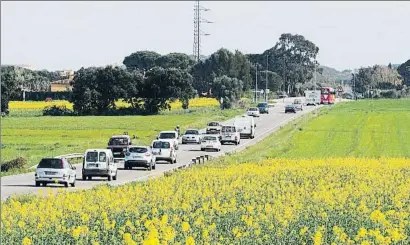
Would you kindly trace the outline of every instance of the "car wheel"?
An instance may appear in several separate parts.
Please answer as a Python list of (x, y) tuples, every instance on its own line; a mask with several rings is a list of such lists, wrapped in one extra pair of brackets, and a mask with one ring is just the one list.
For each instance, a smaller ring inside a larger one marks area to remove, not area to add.
[(74, 179), (73, 183), (69, 184), (72, 186), (70, 187), (75, 187), (75, 184), (76, 180)]
[(46, 184), (48, 183), (44, 182), (43, 181), (42, 186), (46, 187), (48, 185)]
[(40, 186), (40, 182), (36, 181), (35, 184), (36, 187), (39, 187)]
[(175, 165), (177, 163), (177, 159), (175, 158), (173, 162)]
[(117, 174), (118, 176), (117, 170), (115, 176), (113, 176), (113, 180), (117, 180)]
[(67, 183), (66, 181), (64, 184), (64, 188), (65, 186), (67, 188), (69, 185), (68, 181)]
[(155, 170), (156, 168), (156, 162), (153, 162), (153, 164), (152, 169)]
[(92, 176), (88, 176), (88, 180), (92, 180)]
[(82, 175), (82, 180), (85, 181), (87, 177), (86, 175)]
[(150, 162), (148, 167), (147, 168), (150, 172), (152, 169), (152, 162)]
[(112, 181), (112, 176), (110, 175), (108, 175), (108, 181)]
[(201, 148), (201, 151), (204, 151), (204, 148)]

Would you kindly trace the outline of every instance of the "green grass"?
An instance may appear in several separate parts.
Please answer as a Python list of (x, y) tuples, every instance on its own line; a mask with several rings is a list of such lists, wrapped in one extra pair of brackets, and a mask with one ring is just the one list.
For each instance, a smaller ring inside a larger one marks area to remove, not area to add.
[(366, 100), (354, 102), (341, 103), (333, 106), (323, 108), (319, 113), (306, 115), (294, 121), (255, 145), (240, 153), (226, 158), (239, 162), (261, 160), (267, 158), (307, 158), (312, 159), (334, 157), (363, 157), (368, 158), (391, 157), (403, 157), (410, 158), (410, 100)]
[(173, 130), (176, 125), (180, 125), (182, 130), (189, 127), (196, 128), (202, 128), (211, 120), (218, 120), (223, 121), (244, 112), (241, 110), (226, 110), (222, 111), (216, 108), (202, 108), (194, 110), (190, 113), (185, 113), (181, 110), (177, 110), (173, 112), (164, 112), (164, 114), (155, 116), (92, 116), (70, 117), (7, 117), (2, 119), (2, 162), (7, 161), (15, 158), (19, 156), (26, 158), (30, 166), (37, 164), (42, 157), (51, 157), (63, 154), (84, 152), (88, 148), (105, 148), (111, 135), (127, 132), (131, 135), (136, 135), (139, 139), (133, 140), (134, 144), (149, 144), (161, 130)]

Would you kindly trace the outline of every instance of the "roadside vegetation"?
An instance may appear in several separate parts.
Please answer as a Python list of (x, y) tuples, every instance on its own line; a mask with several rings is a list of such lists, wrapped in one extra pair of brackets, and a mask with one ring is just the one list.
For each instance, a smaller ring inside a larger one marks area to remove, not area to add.
[(103, 186), (90, 190), (73, 193), (61, 193), (56, 196), (43, 198), (26, 196), (6, 201), (2, 207), (2, 243), (15, 244), (23, 242), (35, 244), (58, 244), (62, 239), (68, 244), (216, 244), (236, 243), (251, 244), (410, 244), (409, 209), (410, 186), (408, 181), (410, 174), (408, 125), (410, 100), (380, 100), (344, 103), (297, 120), (242, 153), (221, 158), (204, 165), (197, 166), (165, 177), (118, 187)]

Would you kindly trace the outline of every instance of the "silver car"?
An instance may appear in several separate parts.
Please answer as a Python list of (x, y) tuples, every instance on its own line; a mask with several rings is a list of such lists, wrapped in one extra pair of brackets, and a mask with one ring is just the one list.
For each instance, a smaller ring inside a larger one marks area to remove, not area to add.
[(134, 167), (143, 167), (149, 170), (155, 169), (156, 167), (156, 158), (152, 151), (152, 148), (149, 146), (130, 146), (127, 151), (125, 155), (125, 159), (124, 166), (125, 169), (131, 169)]
[(200, 144), (202, 139), (202, 135), (200, 134), (199, 130), (195, 129), (188, 129), (182, 137), (182, 144), (186, 144), (191, 143)]

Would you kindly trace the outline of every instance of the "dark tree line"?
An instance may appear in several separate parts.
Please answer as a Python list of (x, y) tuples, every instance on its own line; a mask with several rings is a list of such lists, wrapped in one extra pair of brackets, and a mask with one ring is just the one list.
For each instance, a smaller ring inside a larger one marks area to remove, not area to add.
[(36, 91), (47, 91), (50, 86), (50, 82), (59, 78), (58, 72), (50, 72), (46, 70), (34, 71), (27, 69), (15, 66), (1, 66), (1, 112), (8, 113), (8, 104), (10, 100), (16, 100), (20, 99), (23, 90)]

